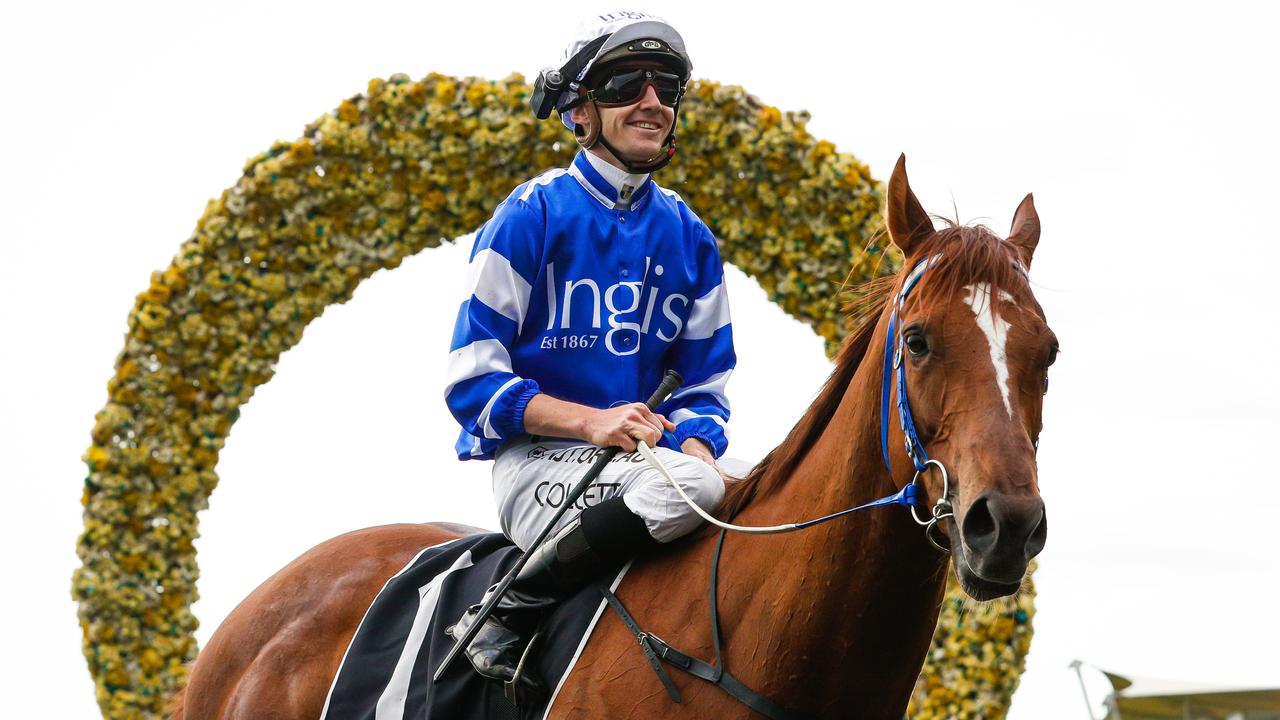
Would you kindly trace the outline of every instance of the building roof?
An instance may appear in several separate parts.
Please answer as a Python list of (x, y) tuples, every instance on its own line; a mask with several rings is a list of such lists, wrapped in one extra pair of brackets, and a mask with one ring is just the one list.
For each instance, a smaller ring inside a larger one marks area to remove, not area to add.
[(1233, 716), (1257, 720), (1274, 718), (1280, 720), (1280, 688), (1235, 687), (1212, 684), (1175, 681), (1117, 674), (1103, 671), (1113, 686), (1112, 700), (1122, 720), (1224, 720)]

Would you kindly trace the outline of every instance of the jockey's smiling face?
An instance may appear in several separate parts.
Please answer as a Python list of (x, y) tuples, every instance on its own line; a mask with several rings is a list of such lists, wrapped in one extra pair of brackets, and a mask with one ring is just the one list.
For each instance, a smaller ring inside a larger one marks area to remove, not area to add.
[[(653, 84), (647, 84), (636, 103), (616, 107), (598, 106), (599, 121), (605, 138), (626, 160), (635, 163), (642, 163), (650, 160), (663, 151), (665, 141), (673, 126), (675, 113), (673, 108), (660, 102)], [(594, 117), (582, 106), (572, 108), (570, 119), (590, 132)], [(632, 69), (661, 69), (659, 63), (621, 63), (613, 72), (620, 72)], [(601, 144), (592, 149), (601, 153), (607, 158), (610, 152)]]

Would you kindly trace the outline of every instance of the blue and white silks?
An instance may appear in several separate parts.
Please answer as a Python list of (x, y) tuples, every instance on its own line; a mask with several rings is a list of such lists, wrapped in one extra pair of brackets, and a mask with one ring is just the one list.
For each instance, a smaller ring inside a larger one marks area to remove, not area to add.
[(678, 426), (660, 444), (676, 449), (689, 436), (705, 440), (718, 458), (726, 450), (729, 406), (724, 389), (736, 361), (721, 259), (713, 235), (676, 194), (646, 179), (625, 199), (581, 151), (569, 168), (551, 170), (517, 187), (477, 232), (470, 262), (470, 294), (459, 309), (452, 342), (445, 401), (463, 428), (455, 448), (460, 459), (491, 459), (502, 442), (524, 433), (523, 414), (530, 399), (539, 392), (599, 409), (644, 400), (658, 385), (666, 368), (683, 375), (686, 384), (657, 409)]

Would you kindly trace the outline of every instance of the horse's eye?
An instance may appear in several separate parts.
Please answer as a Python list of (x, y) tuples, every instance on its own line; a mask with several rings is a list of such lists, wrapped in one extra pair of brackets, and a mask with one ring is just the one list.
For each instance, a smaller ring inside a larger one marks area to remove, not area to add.
[(1059, 346), (1057, 342), (1054, 342), (1050, 347), (1048, 356), (1046, 366), (1051, 366), (1055, 363), (1059, 353)]
[(929, 348), (928, 343), (922, 334), (916, 333), (905, 335), (904, 343), (909, 353), (913, 356), (919, 357), (927, 354)]

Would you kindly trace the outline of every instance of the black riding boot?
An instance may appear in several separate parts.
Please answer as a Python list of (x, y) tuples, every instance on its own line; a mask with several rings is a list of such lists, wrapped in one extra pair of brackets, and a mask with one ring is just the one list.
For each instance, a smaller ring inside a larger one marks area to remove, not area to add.
[[(637, 553), (658, 544), (648, 532), (644, 520), (632, 513), (619, 496), (585, 510), (573, 521), (532, 551), (532, 555), (465, 652), (478, 673), (486, 677), (506, 682), (512, 679), (529, 640), (545, 613), (609, 569), (618, 567)], [(471, 625), (480, 608), (494, 590), (494, 585), (478, 605), (473, 605), (456, 624), (445, 631), (456, 639), (462, 637)], [(542, 693), (546, 687), (527, 669), (522, 675), (522, 693)]]

